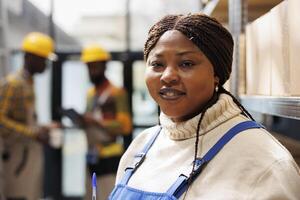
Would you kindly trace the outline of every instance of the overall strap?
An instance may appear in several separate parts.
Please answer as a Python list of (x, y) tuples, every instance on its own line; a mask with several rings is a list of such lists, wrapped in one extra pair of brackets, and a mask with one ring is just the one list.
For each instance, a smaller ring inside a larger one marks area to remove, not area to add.
[(241, 132), (248, 129), (257, 128), (264, 128), (263, 126), (258, 123), (254, 121), (245, 121), (236, 125), (231, 129), (224, 135), (219, 140), (205, 155), (202, 159), (204, 163), (209, 162), (223, 147), (227, 143), (236, 135)]
[(197, 177), (200, 173), (204, 165), (208, 163), (234, 136), (243, 131), (248, 129), (257, 128), (264, 128), (263, 126), (258, 123), (254, 121), (245, 121), (236, 125), (223, 135), (213, 147), (205, 154), (203, 158), (197, 159), (195, 165), (195, 170), (191, 173), (189, 177), (183, 174), (180, 175), (176, 181), (169, 189), (167, 193), (174, 196), (178, 199), (179, 199), (182, 194), (187, 190), (188, 186), (188, 184), (192, 183)]
[(137, 153), (134, 157), (134, 161), (133, 162), (130, 166), (125, 169), (125, 173), (123, 178), (122, 179), (120, 183), (125, 185), (127, 184), (129, 180), (132, 175), (143, 162), (147, 153), (155, 141), (159, 134), (161, 130), (161, 126), (158, 126), (156, 131), (154, 135), (152, 137), (146, 144), (141, 152)]

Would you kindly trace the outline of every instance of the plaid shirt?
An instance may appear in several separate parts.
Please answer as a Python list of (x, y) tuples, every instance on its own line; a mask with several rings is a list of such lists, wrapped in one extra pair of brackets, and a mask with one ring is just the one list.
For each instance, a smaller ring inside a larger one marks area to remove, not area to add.
[(9, 75), (4, 79), (0, 83), (0, 134), (4, 136), (14, 133), (25, 136), (34, 137), (36, 128), (34, 125), (36, 121), (34, 114), (34, 95), (33, 82), (32, 77), (26, 77), (26, 74), (24, 70), (21, 70), (16, 73)]

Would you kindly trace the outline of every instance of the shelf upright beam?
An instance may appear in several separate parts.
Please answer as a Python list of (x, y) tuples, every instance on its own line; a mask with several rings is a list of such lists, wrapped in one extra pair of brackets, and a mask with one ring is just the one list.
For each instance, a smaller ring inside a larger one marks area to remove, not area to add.
[(230, 84), (230, 89), (232, 93), (235, 97), (239, 98), (239, 75), (240, 51), (239, 45), (240, 39), (240, 34), (245, 31), (245, 26), (247, 22), (247, 0), (228, 0), (229, 15), (228, 20), (229, 18), (229, 29), (233, 37), (234, 41), (234, 50), (232, 68), (232, 72)]
[(203, 6), (203, 13), (210, 16), (213, 12), (219, 2), (219, 0), (212, 0), (208, 2), (205, 6), (204, 8)]
[(8, 9), (7, 4), (8, 4), (7, 0), (0, 0), (0, 78), (1, 78), (8, 74), (9, 70), (9, 50), (7, 42), (8, 28), (9, 24), (8, 23)]

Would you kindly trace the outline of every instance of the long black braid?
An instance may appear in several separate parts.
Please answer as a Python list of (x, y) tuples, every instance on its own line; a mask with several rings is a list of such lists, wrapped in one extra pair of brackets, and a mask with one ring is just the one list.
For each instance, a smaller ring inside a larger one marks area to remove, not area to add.
[(199, 139), (200, 129), (201, 123), (208, 108), (209, 108), (216, 103), (216, 102), (219, 98), (220, 93), (216, 92), (214, 92), (213, 96), (211, 98), (202, 110), (201, 113), (201, 115), (197, 125), (196, 136), (195, 147), (194, 158), (192, 172), (194, 172), (195, 166), (195, 162), (198, 156), (198, 151)]
[(195, 150), (194, 155), (193, 164), (188, 184), (188, 188), (185, 193), (183, 199), (185, 199), (185, 197), (188, 191), (189, 187), (192, 183), (192, 181), (193, 181), (191, 177), (194, 175), (195, 171), (196, 164), (196, 160), (199, 159), (198, 156), (198, 150), (200, 134), (200, 126), (206, 112), (212, 105), (214, 105), (219, 98), (221, 94), (226, 94), (230, 96), (233, 100), (234, 103), (239, 107), (243, 114), (252, 120), (255, 121), (253, 117), (252, 116), (233, 95), (222, 86), (220, 86), (217, 92), (216, 90), (213, 96), (208, 102), (207, 104), (203, 109), (201, 113), (201, 115), (197, 125), (196, 135), (195, 146)]
[(230, 93), (230, 92), (226, 90), (221, 86), (219, 89), (219, 93), (224, 93), (232, 97), (233, 100), (236, 105), (240, 108), (244, 115), (251, 119), (252, 121), (256, 121), (255, 120), (252, 116), (244, 107), (234, 96), (234, 95)]
[(190, 175), (189, 174), (190, 178), (187, 180), (190, 181), (186, 184), (188, 184), (188, 188), (185, 192), (184, 194), (184, 198), (182, 199), (185, 199), (187, 193), (190, 185), (191, 185), (193, 180), (191, 178), (194, 174), (195, 173), (196, 161), (198, 158), (198, 152), (200, 129), (201, 123), (208, 108), (209, 109), (219, 98), (220, 93), (215, 91), (212, 97), (208, 102), (206, 105), (202, 110), (200, 118), (197, 124), (196, 136), (194, 152), (194, 156), (192, 169)]
[(198, 159), (198, 148), (199, 142), (200, 126), (206, 112), (208, 108), (209, 108), (216, 103), (216, 102), (219, 98), (221, 94), (226, 94), (230, 96), (233, 100), (234, 103), (239, 107), (243, 114), (252, 120), (255, 121), (253, 117), (252, 116), (233, 95), (222, 86), (220, 86), (218, 90), (214, 93), (213, 97), (209, 100), (207, 104), (204, 108), (201, 113), (201, 116), (198, 122), (197, 127), (196, 133), (195, 150), (194, 157), (193, 166), (191, 174), (194, 173), (196, 160)]

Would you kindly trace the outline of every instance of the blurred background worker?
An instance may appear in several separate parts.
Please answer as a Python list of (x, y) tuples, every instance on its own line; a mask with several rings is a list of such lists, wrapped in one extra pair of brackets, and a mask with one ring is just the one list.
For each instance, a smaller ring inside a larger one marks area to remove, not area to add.
[(2, 139), (0, 134), (0, 200), (3, 200), (4, 198), (3, 187), (4, 179), (3, 164), (2, 158), (3, 148), (3, 144)]
[(4, 194), (7, 199), (17, 199), (36, 200), (41, 198), (42, 189), (43, 163), (43, 151), (41, 143), (46, 145), (48, 142), (50, 129), (58, 126), (54, 123), (46, 126), (41, 126), (37, 125), (35, 110), (35, 105), (34, 82), (33, 77), (35, 74), (44, 72), (46, 65), (46, 60), (53, 57), (54, 44), (51, 38), (44, 34), (36, 32), (31, 32), (23, 39), (22, 50), (24, 53), (24, 63), (23, 68), (16, 73), (8, 75), (0, 84), (0, 135), (3, 141), (3, 152), (4, 190)]
[[(110, 54), (100, 46), (96, 45), (89, 45), (82, 50), (81, 60), (87, 64), (90, 80), (92, 82), (93, 86), (88, 92), (86, 113), (83, 118), (84, 124), (87, 134), (89, 150), (87, 158), (89, 171), (89, 173), (87, 182), (89, 185), (92, 172), (96, 172), (97, 176), (97, 180), (99, 187), (98, 193), (99, 200), (106, 200), (115, 183), (115, 177), (121, 155), (123, 154), (123, 146), (118, 136), (126, 135), (130, 133), (132, 129), (132, 124), (127, 97), (127, 93), (123, 88), (119, 88), (113, 85), (105, 76), (106, 64), (111, 58)], [(88, 184), (86, 198), (90, 200), (91, 188)]]

